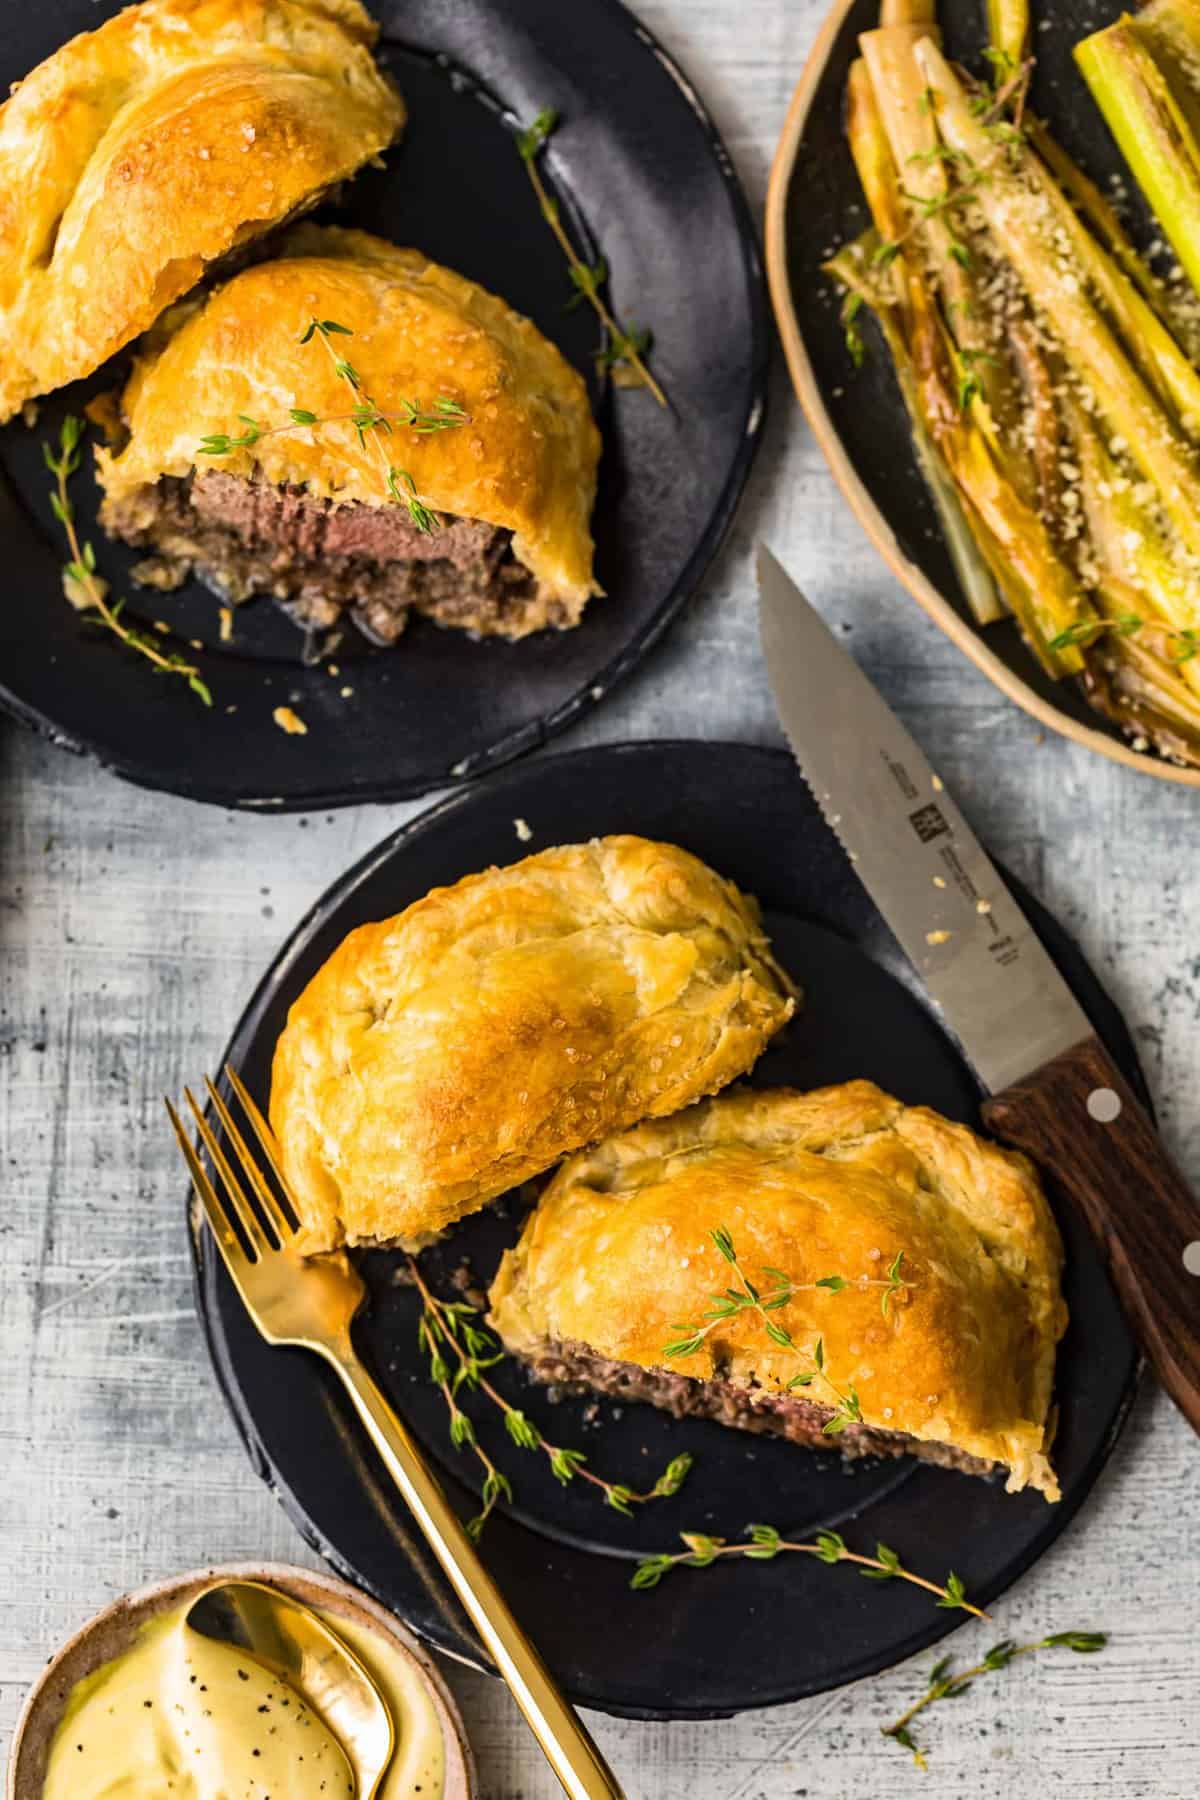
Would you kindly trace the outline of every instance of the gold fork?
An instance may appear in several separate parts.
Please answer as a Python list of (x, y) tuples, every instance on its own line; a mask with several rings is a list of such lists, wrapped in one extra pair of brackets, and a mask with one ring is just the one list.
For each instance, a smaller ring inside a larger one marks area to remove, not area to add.
[[(232, 1162), (190, 1090), (183, 1090), (203, 1146), (224, 1192), (219, 1193), (171, 1100), (165, 1102), (193, 1182), (225, 1264), (253, 1322), (269, 1344), (305, 1346), (325, 1359), (340, 1377), (365, 1428), (565, 1790), (575, 1800), (622, 1800), (622, 1791), (598, 1749), (509, 1608), (410, 1433), (353, 1349), (350, 1327), (366, 1294), (364, 1283), (344, 1253), (305, 1258), (297, 1250), (295, 1229), (213, 1082), (205, 1076), (208, 1099), (232, 1154)], [(277, 1139), (236, 1072), (228, 1065), (225, 1072), (267, 1163), (296, 1219), (301, 1216), (283, 1174)], [(253, 1206), (233, 1164), (258, 1200)]]

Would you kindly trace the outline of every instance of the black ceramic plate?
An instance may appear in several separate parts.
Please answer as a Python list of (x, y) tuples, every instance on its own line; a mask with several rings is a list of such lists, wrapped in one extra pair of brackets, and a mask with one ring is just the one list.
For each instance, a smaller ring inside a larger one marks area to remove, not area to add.
[[(371, 0), (383, 27), (381, 57), (403, 87), (411, 119), (383, 172), (368, 172), (350, 186), (335, 217), (420, 248), (501, 294), (538, 324), (589, 377), (605, 447), (595, 521), (598, 578), (607, 590), (572, 633), (544, 633), (513, 646), (416, 624), (392, 651), (373, 650), (349, 627), (336, 656), (340, 677), (302, 666), (300, 633), (265, 599), (238, 611), (234, 643), (219, 643), (217, 600), (198, 585), (171, 596), (134, 588), (127, 579), (134, 556), (96, 538), (104, 571), (141, 619), (161, 618), (204, 646), (198, 657), (217, 704), (209, 714), (179, 681), (160, 678), (74, 614), (61, 597), (59, 532), (51, 516), (40, 441), (92, 394), (112, 385), (122, 361), (42, 406), (35, 433), (16, 423), (0, 432), (0, 540), (5, 560), (5, 603), (0, 609), (0, 698), (21, 718), (144, 784), (223, 804), (293, 808), (411, 797), (501, 763), (564, 728), (634, 666), (697, 585), (730, 520), (758, 442), (763, 413), (767, 332), (759, 259), (748, 212), (725, 150), (692, 87), (660, 45), (613, 0)], [(656, 332), (654, 363), (673, 405), (663, 412), (649, 394), (595, 382), (596, 323), (587, 307), (564, 310), (571, 289), (563, 259), (539, 214), (514, 146), (513, 127), (548, 106), (563, 116), (547, 156), (547, 174), (582, 241), (601, 246), (618, 310)], [(7, 7), (0, 37), (0, 93), (65, 39), (118, 9), (118, 0), (44, 0), (39, 6)], [(291, 703), (308, 725), (308, 736), (286, 736), (271, 720), (279, 704)], [(89, 476), (78, 479), (78, 502), (91, 532), (97, 498)]]
[[(850, 363), (839, 318), (840, 292), (821, 269), (832, 247), (857, 235), (870, 222), (843, 129), (846, 79), (860, 33), (879, 24), (879, 0), (834, 0), (795, 94), (773, 168), (767, 225), (768, 260), (774, 304), (796, 388), (835, 475), (868, 533), (901, 580), (954, 641), (1001, 689), (1046, 725), (1114, 759), (1169, 780), (1200, 786), (1200, 772), (1183, 770), (1130, 748), (1120, 732), (1089, 706), (1076, 684), (1047, 677), (1010, 620), (979, 628), (959, 587), (929, 495), (915, 461), (910, 428), (888, 354), (872, 320), (863, 319), (868, 354), (858, 371)], [(1121, 12), (1116, 0), (1033, 0), (1035, 67), (1030, 103), (1077, 162), (1104, 188), (1120, 177), (1125, 221), (1142, 248), (1161, 238), (1071, 57), (1074, 44)], [(976, 0), (940, 0), (937, 9), (948, 55), (978, 70), (986, 38), (986, 8)]]
[[(879, 1670), (944, 1635), (957, 1620), (906, 1584), (871, 1584), (801, 1557), (678, 1572), (652, 1594), (628, 1588), (636, 1556), (673, 1547), (681, 1529), (738, 1537), (750, 1521), (767, 1519), (794, 1535), (835, 1527), (853, 1543), (890, 1542), (917, 1571), (958, 1570), (975, 1598), (986, 1603), (1022, 1572), (1067, 1526), (1108, 1456), (1131, 1396), (1137, 1358), (1100, 1260), (1074, 1214), (1059, 1210), (1069, 1255), (1065, 1287), (1073, 1321), (1058, 1358), (1060, 1504), (908, 1461), (853, 1465), (704, 1422), (677, 1422), (644, 1406), (558, 1404), (506, 1366), (496, 1376), (552, 1440), (581, 1447), (608, 1477), (642, 1486), (683, 1449), (697, 1459), (683, 1492), (626, 1520), (605, 1508), (581, 1482), (562, 1489), (539, 1458), (513, 1449), (487, 1418), (488, 1441), (516, 1485), (516, 1503), (487, 1525), (487, 1562), (567, 1690), (578, 1702), (637, 1717), (714, 1717), (794, 1699)], [(753, 1083), (809, 1086), (861, 1076), (972, 1124), (978, 1120), (978, 1090), (785, 754), (734, 745), (674, 743), (618, 746), (536, 761), (442, 804), (383, 844), (329, 892), (280, 953), (238, 1027), (227, 1054), (265, 1101), (272, 1048), (291, 1001), (351, 927), (398, 910), (436, 885), (551, 845), (624, 830), (680, 842), (761, 898), (778, 952), (807, 991), (803, 1012), (754, 1070)], [(197, 1233), (198, 1300), (219, 1380), (253, 1461), (311, 1544), (440, 1649), (482, 1667), (482, 1654), (331, 1376), (307, 1353), (269, 1350), (249, 1324), (207, 1236)], [(423, 1374), (415, 1343), (415, 1294), (391, 1281), (397, 1257), (378, 1251), (361, 1258), (372, 1301), (359, 1333), (362, 1347), (464, 1510), (477, 1507), (473, 1464), (449, 1449), (441, 1400)], [(1065, 933), (1017, 886), (1038, 930), (1124, 1072), (1141, 1087), (1135, 1053), (1122, 1021)], [(460, 1226), (425, 1264), (442, 1283), (464, 1258), (486, 1279), (518, 1228), (523, 1199), (515, 1196)], [(533, 839), (518, 842), (513, 820), (527, 820)]]

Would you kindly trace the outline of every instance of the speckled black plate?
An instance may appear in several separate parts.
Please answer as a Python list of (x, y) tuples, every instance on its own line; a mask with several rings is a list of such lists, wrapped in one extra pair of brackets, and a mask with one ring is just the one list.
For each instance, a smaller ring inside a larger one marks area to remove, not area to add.
[[(852, 368), (839, 318), (840, 294), (821, 268), (834, 246), (855, 237), (870, 221), (843, 129), (846, 79), (860, 33), (879, 24), (880, 0), (833, 0), (795, 91), (774, 161), (767, 210), (767, 256), (772, 297), (793, 381), (811, 427), (847, 500), (892, 571), (953, 642), (1008, 696), (1044, 725), (1111, 759), (1173, 782), (1200, 787), (1200, 770), (1181, 769), (1134, 747), (1088, 703), (1077, 683), (1047, 677), (1010, 619), (980, 628), (961, 592), (929, 494), (916, 462), (908, 418), (885, 346), (872, 319), (862, 321), (869, 351), (860, 369)], [(1143, 249), (1161, 238), (1071, 57), (1075, 43), (1121, 14), (1120, 0), (1033, 0), (1035, 69), (1030, 102), (1074, 159), (1106, 190), (1118, 179), (1125, 222)], [(986, 9), (980, 0), (939, 0), (937, 10), (948, 54), (978, 71), (986, 39)]]
[[(798, 1698), (876, 1671), (943, 1636), (958, 1620), (907, 1584), (873, 1584), (800, 1557), (677, 1573), (652, 1594), (629, 1591), (634, 1560), (694, 1528), (733, 1538), (763, 1518), (796, 1535), (836, 1527), (854, 1544), (892, 1543), (913, 1568), (942, 1578), (952, 1566), (984, 1603), (1016, 1578), (1068, 1525), (1108, 1457), (1132, 1393), (1138, 1358), (1087, 1229), (1060, 1207), (1069, 1256), (1065, 1287), (1072, 1318), (1058, 1361), (1060, 1504), (905, 1460), (856, 1465), (701, 1421), (675, 1421), (645, 1406), (569, 1401), (556, 1406), (508, 1366), (495, 1377), (555, 1441), (581, 1447), (609, 1478), (645, 1486), (675, 1453), (690, 1450), (697, 1462), (682, 1493), (623, 1520), (581, 1483), (561, 1488), (539, 1457), (515, 1450), (481, 1411), (487, 1442), (516, 1486), (515, 1504), (491, 1520), (483, 1543), (490, 1567), (566, 1688), (578, 1702), (638, 1718), (722, 1716)], [(265, 1103), (273, 1045), (293, 999), (350, 928), (397, 911), (436, 885), (554, 844), (625, 830), (677, 841), (760, 897), (779, 953), (807, 992), (803, 1011), (754, 1069), (753, 1083), (810, 1086), (862, 1076), (969, 1123), (978, 1122), (977, 1087), (786, 755), (732, 744), (668, 743), (619, 746), (536, 760), (443, 803), (389, 839), (332, 888), (280, 952), (236, 1030), (227, 1055)], [(218, 1378), (255, 1466), (313, 1546), (438, 1648), (482, 1668), (479, 1647), (331, 1375), (307, 1352), (268, 1349), (249, 1322), (205, 1233), (196, 1233), (197, 1297)], [(443, 1406), (416, 1354), (414, 1292), (392, 1282), (398, 1258), (376, 1251), (360, 1259), (372, 1300), (359, 1332), (361, 1346), (465, 1513), (478, 1505), (473, 1462), (449, 1449)], [(1017, 883), (1013, 887), (1124, 1073), (1143, 1091), (1136, 1056), (1123, 1022), (1065, 933)], [(465, 1259), (486, 1279), (516, 1233), (527, 1195), (516, 1195), (463, 1223), (425, 1263), (440, 1284)], [(531, 827), (529, 844), (517, 840), (516, 818)]]
[[(160, 618), (203, 646), (197, 656), (216, 703), (210, 714), (179, 681), (162, 678), (72, 612), (60, 592), (60, 534), (51, 516), (40, 442), (91, 395), (115, 384), (125, 359), (41, 406), (36, 432), (16, 423), (0, 431), (0, 544), (5, 558), (0, 626), (0, 699), (19, 717), (143, 784), (222, 804), (288, 809), (411, 797), (493, 767), (561, 731), (633, 667), (697, 586), (728, 525), (752, 460), (762, 424), (767, 353), (766, 305), (753, 227), (726, 152), (694, 89), (655, 40), (613, 0), (369, 0), (384, 29), (380, 55), (405, 92), (410, 122), (383, 169), (353, 182), (332, 216), (420, 248), (496, 291), (533, 320), (589, 378), (605, 445), (596, 515), (597, 575), (606, 590), (574, 632), (546, 632), (512, 646), (415, 623), (394, 650), (374, 650), (349, 626), (336, 655), (339, 677), (301, 664), (302, 636), (267, 599), (238, 610), (233, 643), (218, 641), (218, 601), (197, 583), (172, 596), (135, 588), (127, 578), (135, 555), (96, 537), (103, 570), (140, 619)], [(654, 364), (673, 405), (663, 412), (648, 393), (597, 385), (592, 364), (599, 333), (588, 307), (564, 310), (571, 291), (565, 263), (538, 211), (513, 143), (513, 126), (549, 106), (562, 114), (545, 171), (582, 241), (602, 248), (618, 310), (655, 331)], [(37, 6), (6, 5), (0, 39), (0, 93), (70, 36), (118, 10), (118, 0), (44, 0)], [(286, 702), (308, 723), (308, 736), (285, 736), (271, 717)], [(77, 502), (92, 535), (97, 495), (90, 477), (79, 477)]]

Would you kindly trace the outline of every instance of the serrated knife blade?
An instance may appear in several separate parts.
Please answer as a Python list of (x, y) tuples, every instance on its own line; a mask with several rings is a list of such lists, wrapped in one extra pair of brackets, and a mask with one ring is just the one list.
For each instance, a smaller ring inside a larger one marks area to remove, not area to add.
[(769, 551), (760, 547), (758, 558), (761, 635), (774, 702), (801, 771), (868, 891), (987, 1089), (997, 1093), (1090, 1035), (1090, 1023), (981, 845), (918, 745)]
[(758, 566), (762, 642), (776, 706), (802, 771), (863, 882), (991, 1096), (981, 1103), (983, 1122), (996, 1136), (1030, 1156), (1078, 1207), (1109, 1269), (1129, 1320), (1165, 1388), (1198, 1433), (1200, 1429), (1200, 1205), (1165, 1150), (1155, 1128), (926, 757), (770, 553), (760, 548)]

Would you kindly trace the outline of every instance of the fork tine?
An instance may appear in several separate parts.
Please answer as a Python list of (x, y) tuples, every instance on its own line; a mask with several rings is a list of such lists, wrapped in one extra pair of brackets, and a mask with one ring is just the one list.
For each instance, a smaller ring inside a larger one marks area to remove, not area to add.
[(236, 1218), (256, 1257), (260, 1258), (274, 1249), (226, 1156), (190, 1089), (184, 1087), (184, 1096), (191, 1110), (198, 1131), (205, 1148), (219, 1172), (225, 1187), (228, 1208)]
[(253, 1188), (268, 1223), (273, 1229), (282, 1248), (294, 1234), (295, 1229), (263, 1175), (250, 1149), (213, 1081), (205, 1074), (205, 1085), (211, 1104), (232, 1147), (242, 1172)]
[(283, 1170), (278, 1142), (270, 1126), (234, 1068), (226, 1063), (225, 1073), (244, 1110), (262, 1150), (284, 1194), (298, 1224), (303, 1223), (303, 1214)]
[(216, 1192), (196, 1152), (193, 1142), (171, 1100), (164, 1097), (164, 1102), (188, 1168), (196, 1192), (200, 1200), (210, 1227), (232, 1275), (239, 1281), (242, 1270), (248, 1266), (248, 1259)]

